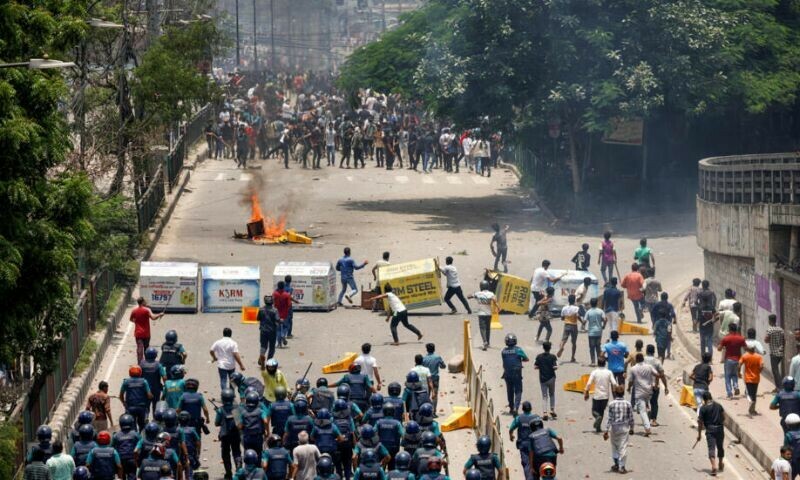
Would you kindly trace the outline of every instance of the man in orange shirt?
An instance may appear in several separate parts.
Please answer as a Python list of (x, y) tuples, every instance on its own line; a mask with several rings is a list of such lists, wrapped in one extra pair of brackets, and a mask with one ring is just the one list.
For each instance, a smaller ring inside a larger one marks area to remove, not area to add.
[(755, 352), (755, 347), (749, 344), (746, 348), (746, 353), (741, 356), (739, 360), (740, 371), (738, 376), (742, 376), (742, 369), (744, 372), (744, 380), (748, 399), (750, 403), (749, 411), (750, 415), (757, 415), (755, 407), (757, 397), (758, 385), (760, 381), (760, 376), (763, 369), (763, 359), (761, 355)]
[(621, 286), (626, 289), (628, 298), (630, 299), (633, 305), (637, 321), (637, 323), (642, 323), (644, 299), (643, 287), (644, 285), (644, 278), (639, 271), (639, 265), (633, 262), (631, 271), (622, 280)]

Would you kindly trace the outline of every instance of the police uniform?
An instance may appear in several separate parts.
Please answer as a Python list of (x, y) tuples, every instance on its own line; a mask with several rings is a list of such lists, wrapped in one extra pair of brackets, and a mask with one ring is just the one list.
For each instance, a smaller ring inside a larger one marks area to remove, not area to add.
[(273, 447), (264, 451), (262, 457), (262, 462), (267, 463), (266, 472), (266, 478), (269, 480), (285, 480), (288, 474), (290, 466), (293, 461), (289, 450), (283, 447)]
[(231, 462), (231, 458), (238, 469), (241, 465), (241, 437), (240, 432), (236, 425), (236, 416), (238, 412), (237, 406), (232, 404), (222, 404), (224, 405), (216, 410), (215, 425), (219, 427), (218, 439), (220, 440), (221, 454), (225, 471), (228, 474), (232, 472), (233, 467)]
[(124, 394), (126, 412), (134, 417), (139, 431), (143, 429), (147, 420), (148, 407), (151, 402), (147, 395), (151, 392), (149, 384), (143, 377), (129, 377), (124, 380), (120, 390), (120, 395)]
[(519, 408), (522, 396), (522, 362), (528, 358), (522, 349), (515, 345), (513, 346), (508, 346), (502, 350), (501, 354), (503, 366), (503, 375), (506, 385), (506, 389), (508, 404), (511, 411), (516, 412)]
[(265, 431), (264, 421), (266, 417), (266, 413), (258, 406), (252, 407), (247, 406), (240, 410), (240, 420), (242, 439), (242, 447), (245, 449), (252, 449), (260, 456), (263, 450), (263, 443)]
[(284, 400), (272, 402), (270, 403), (267, 411), (267, 415), (270, 419), (271, 433), (282, 437), (285, 431), (286, 422), (290, 416), (294, 415), (294, 405), (289, 401), (284, 399)]

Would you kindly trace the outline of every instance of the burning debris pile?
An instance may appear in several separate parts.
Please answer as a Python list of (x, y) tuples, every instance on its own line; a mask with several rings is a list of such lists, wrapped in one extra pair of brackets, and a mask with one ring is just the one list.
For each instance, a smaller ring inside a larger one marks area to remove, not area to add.
[(261, 210), (260, 201), (255, 189), (251, 189), (250, 196), (251, 214), (249, 222), (246, 224), (247, 232), (245, 233), (234, 232), (234, 237), (240, 239), (247, 239), (255, 243), (264, 244), (280, 244), (285, 243), (312, 244), (312, 239), (304, 232), (298, 232), (293, 229), (286, 229), (286, 215), (282, 214), (277, 218), (273, 218), (268, 215), (265, 216)]

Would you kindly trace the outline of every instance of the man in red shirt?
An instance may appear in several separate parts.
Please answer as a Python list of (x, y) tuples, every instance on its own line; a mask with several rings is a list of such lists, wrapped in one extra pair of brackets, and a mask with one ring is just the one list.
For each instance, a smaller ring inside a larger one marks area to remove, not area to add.
[(289, 344), (285, 337), (288, 333), (285, 322), (289, 314), (292, 302), (296, 303), (300, 303), (292, 297), (291, 293), (290, 293), (285, 290), (285, 281), (278, 281), (276, 290), (272, 293), (274, 308), (278, 311), (279, 323), (277, 335), (277, 343), (279, 349)]
[(742, 354), (746, 347), (746, 340), (738, 331), (738, 324), (732, 323), (729, 327), (729, 334), (722, 339), (718, 347), (718, 351), (724, 351), (724, 377), (727, 397), (732, 399), (732, 394), (739, 395), (740, 391), (738, 385), (739, 361)]
[(130, 321), (135, 323), (135, 327), (134, 336), (135, 336), (137, 348), (137, 364), (142, 361), (144, 352), (149, 346), (151, 336), (150, 329), (150, 320), (154, 321), (163, 317), (164, 312), (155, 315), (147, 305), (144, 297), (139, 297), (137, 300), (138, 307), (134, 308), (130, 315)]
[(639, 265), (633, 262), (631, 272), (628, 273), (622, 280), (621, 286), (626, 289), (627, 295), (632, 302), (636, 317), (638, 323), (642, 323), (644, 300), (644, 294), (642, 290), (644, 285), (644, 278), (639, 271)]

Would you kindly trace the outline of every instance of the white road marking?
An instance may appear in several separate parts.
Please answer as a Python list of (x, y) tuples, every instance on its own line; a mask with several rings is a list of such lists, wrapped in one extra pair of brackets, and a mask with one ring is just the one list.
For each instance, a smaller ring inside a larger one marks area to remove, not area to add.
[(426, 184), (435, 184), (436, 182), (433, 177), (427, 176), (423, 176), (422, 178), (422, 182)]
[(122, 350), (127, 344), (127, 340), (134, 326), (134, 322), (128, 322), (128, 325), (122, 339), (118, 345), (117, 344), (117, 349), (113, 357), (111, 362), (106, 366), (107, 370), (103, 381), (109, 382), (110, 378), (114, 372), (115, 365), (120, 355)]
[(251, 173), (241, 173), (239, 179), (239, 181), (245, 181), (243, 182), (249, 181), (253, 178)]
[(214, 181), (221, 181), (224, 179), (225, 175), (224, 173), (220, 172), (214, 177)]
[(472, 176), (472, 179), (475, 184), (488, 184), (489, 182), (488, 178), (485, 178), (481, 176)]
[(453, 176), (449, 176), (447, 177), (446, 178), (448, 183), (455, 185), (459, 185), (462, 184), (462, 180), (458, 177)]
[(407, 176), (396, 176), (395, 178), (396, 182), (403, 184), (408, 183), (409, 179)]

